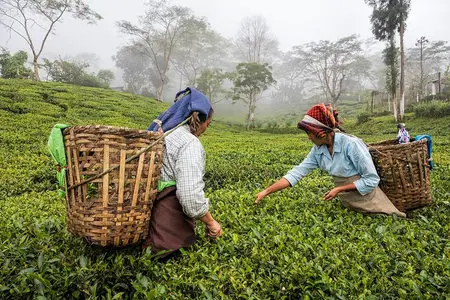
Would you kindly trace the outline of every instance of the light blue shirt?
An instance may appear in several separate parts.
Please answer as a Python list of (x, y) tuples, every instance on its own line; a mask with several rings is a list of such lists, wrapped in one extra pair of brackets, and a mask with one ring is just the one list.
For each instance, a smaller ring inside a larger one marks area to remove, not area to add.
[(333, 155), (330, 155), (326, 145), (314, 146), (303, 162), (296, 166), (284, 176), (292, 186), (312, 171), (317, 168), (325, 171), (332, 176), (345, 177), (350, 177), (358, 174), (361, 178), (357, 180), (354, 183), (358, 192), (362, 195), (370, 193), (373, 189), (377, 187), (380, 179), (377, 173), (370, 154), (366, 145), (358, 138), (340, 133), (336, 133), (334, 138)]

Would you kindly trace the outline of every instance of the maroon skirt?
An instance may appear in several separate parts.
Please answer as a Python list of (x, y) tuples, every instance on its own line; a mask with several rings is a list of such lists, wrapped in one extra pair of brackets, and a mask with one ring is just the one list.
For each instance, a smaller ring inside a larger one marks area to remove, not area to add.
[(149, 233), (145, 243), (145, 247), (151, 246), (152, 252), (166, 251), (167, 255), (178, 250), (178, 249), (190, 246), (196, 241), (195, 230), (195, 220), (189, 217), (184, 213), (181, 205), (176, 195), (176, 187), (169, 187), (158, 193), (152, 208), (150, 223)]

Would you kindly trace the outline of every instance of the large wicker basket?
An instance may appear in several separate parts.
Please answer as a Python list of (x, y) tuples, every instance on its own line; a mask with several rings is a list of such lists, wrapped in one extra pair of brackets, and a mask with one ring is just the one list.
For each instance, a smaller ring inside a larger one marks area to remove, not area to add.
[(147, 237), (152, 204), (156, 196), (156, 189), (162, 165), (163, 137), (162, 131), (153, 132), (108, 126), (97, 126), (75, 126), (67, 128), (63, 132), (67, 162), (66, 183), (66, 196), (68, 227), (69, 231), (78, 236), (86, 238), (90, 243), (105, 246), (124, 246), (135, 243)]
[(430, 186), (430, 171), (427, 154), (427, 141), (423, 140), (400, 144), (395, 140), (388, 140), (382, 142), (369, 145), (369, 149), (373, 159), (375, 166), (380, 177), (380, 187), (391, 201), (400, 211), (405, 212), (428, 205), (432, 202)]

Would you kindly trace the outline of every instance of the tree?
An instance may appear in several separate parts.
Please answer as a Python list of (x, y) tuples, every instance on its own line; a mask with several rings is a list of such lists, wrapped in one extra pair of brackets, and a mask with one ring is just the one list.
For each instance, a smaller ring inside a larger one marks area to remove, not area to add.
[(398, 85), (397, 81), (398, 77), (398, 49), (395, 44), (395, 40), (393, 38), (389, 38), (389, 43), (383, 51), (384, 61), (385, 65), (389, 67), (386, 71), (386, 88), (391, 94), (393, 102), (393, 106), (394, 116), (397, 122), (397, 89)]
[(101, 69), (103, 70), (99, 70), (97, 74), (97, 78), (102, 81), (105, 85), (109, 87), (112, 80), (114, 80), (115, 77), (113, 72), (111, 70)]
[(366, 56), (370, 63), (370, 68), (368, 68), (368, 76), (367, 78), (369, 83), (368, 88), (379, 91), (386, 90), (386, 65), (384, 62), (385, 55), (384, 57), (383, 51), (376, 51), (378, 52)]
[(420, 84), (419, 89), (422, 96), (423, 90), (423, 53), (424, 45), (425, 45), (429, 42), (428, 39), (425, 38), (425, 36), (421, 36), (417, 41), (415, 45), (419, 47), (420, 51)]
[(228, 56), (226, 50), (229, 48), (228, 43), (225, 39), (212, 29), (205, 20), (200, 19), (189, 22), (184, 33), (180, 38), (174, 50), (172, 57), (171, 62), (175, 69), (183, 78), (187, 80), (187, 85), (190, 86), (194, 85), (197, 77), (198, 77), (202, 70), (214, 68), (222, 65)]
[(226, 92), (223, 86), (224, 81), (228, 76), (220, 69), (206, 69), (201, 72), (200, 76), (196, 79), (195, 84), (197, 89), (203, 92), (209, 99), (213, 104), (224, 100), (224, 97), (222, 97)]
[(294, 53), (305, 66), (304, 71), (314, 75), (318, 80), (325, 96), (334, 104), (338, 101), (343, 91), (343, 84), (345, 79), (354, 75), (361, 58), (361, 42), (356, 35), (353, 35), (339, 39), (335, 42), (326, 41), (314, 42), (308, 43), (304, 45), (294, 47)]
[(134, 43), (135, 47), (140, 47), (141, 51), (148, 57), (154, 68), (157, 72), (159, 80), (156, 95), (158, 100), (162, 99), (164, 88), (168, 81), (167, 74), (169, 70), (169, 64), (176, 46), (180, 39), (189, 27), (190, 23), (198, 21), (189, 8), (175, 5), (171, 6), (164, 0), (159, 1), (148, 1), (145, 16), (140, 18), (140, 25), (134, 25), (127, 21), (121, 21), (117, 23), (120, 31), (135, 38)]
[[(407, 49), (409, 68), (412, 69), (411, 75), (413, 82), (418, 82), (419, 90), (422, 94), (426, 81), (427, 83), (435, 73), (442, 72), (444, 68), (443, 67), (449, 63), (450, 46), (449, 46), (447, 41), (430, 41), (424, 37), (422, 37), (416, 42), (416, 47)], [(419, 73), (416, 69), (420, 69), (420, 76), (418, 79), (416, 74)]]
[(32, 73), (30, 69), (25, 67), (24, 65), (27, 61), (29, 55), (24, 51), (19, 51), (12, 55), (3, 48), (0, 57), (0, 73), (2, 78), (13, 78), (26, 79), (31, 78)]
[(92, 87), (108, 88), (111, 81), (114, 77), (113, 71), (107, 70), (100, 70), (97, 75), (93, 73), (89, 73), (86, 71), (90, 64), (83, 62), (72, 62), (65, 60), (59, 59), (52, 62), (45, 58), (45, 64), (49, 75), (53, 81), (62, 82), (77, 85)]
[(273, 94), (279, 103), (284, 103), (291, 104), (298, 103), (304, 96), (306, 85), (310, 81), (309, 74), (305, 70), (305, 62), (299, 58), (291, 50), (282, 56), (279, 63), (274, 68), (274, 75), (277, 79), (277, 83), (275, 87), (276, 90)]
[(401, 58), (400, 67), (400, 93), (401, 97), (400, 108), (400, 118), (401, 122), (404, 118), (405, 102), (405, 60), (404, 39), (405, 23), (407, 18), (410, 6), (410, 0), (399, 0), (396, 7), (398, 11), (399, 25), (399, 29), (398, 27), (400, 38), (400, 54)]
[(252, 62), (256, 63), (267, 62), (269, 61), (269, 56), (277, 52), (278, 50), (278, 41), (270, 35), (269, 27), (263, 16), (253, 16), (244, 18), (241, 23), (240, 29), (236, 43), (237, 48), (240, 55), (247, 62)]
[[(40, 81), (38, 60), (44, 48), (50, 34), (54, 32), (56, 24), (60, 21), (66, 13), (71, 13), (75, 18), (92, 23), (102, 18), (99, 14), (94, 11), (83, 0), (0, 0), (0, 25), (4, 26), (12, 32), (22, 38), (27, 43), (31, 50), (33, 57), (34, 75), (33, 80)], [(40, 28), (41, 37), (35, 38), (38, 34), (36, 26)]]
[[(444, 74), (444, 79), (447, 81), (445, 82), (450, 82), (450, 66), (447, 66), (445, 71)], [(444, 87), (444, 93), (449, 93), (450, 91), (450, 87), (446, 87), (445, 89)]]
[(407, 18), (410, 7), (410, 0), (365, 0), (373, 9), (371, 17), (372, 31), (376, 39), (383, 41), (389, 41), (389, 47), (392, 48), (395, 41), (395, 32), (398, 31), (400, 39), (400, 93), (401, 97), (400, 108), (400, 115), (398, 115), (397, 108), (397, 99), (393, 97), (394, 111), (394, 116), (397, 122), (398, 119), (402, 120), (404, 116), (404, 110), (405, 96), (404, 89), (405, 63), (404, 38), (405, 22)]
[(259, 95), (264, 91), (268, 89), (270, 85), (276, 83), (272, 76), (271, 67), (266, 63), (262, 64), (256, 63), (239, 63), (236, 67), (236, 71), (227, 75), (232, 81), (234, 86), (233, 89), (233, 101), (242, 101), (248, 105), (247, 123), (245, 128), (249, 129), (256, 107), (256, 103)]
[(423, 59), (426, 65), (429, 69), (431, 71), (437, 72), (442, 70), (442, 64), (450, 64), (450, 46), (447, 41), (437, 40), (439, 41), (431, 41), (428, 46), (424, 48), (423, 53)]
[(126, 90), (135, 94), (142, 94), (144, 90), (147, 91), (158, 85), (159, 77), (152, 68), (152, 64), (149, 57), (140, 51), (140, 46), (134, 45), (129, 45), (121, 48), (113, 58), (115, 65), (123, 71), (122, 78), (126, 84)]
[(43, 63), (40, 64), (39, 67), (44, 69), (47, 76), (46, 79), (46, 81), (49, 81), (50, 75), (52, 73), (54, 65), (53, 62), (46, 58), (43, 58)]
[(73, 84), (77, 84), (81, 82), (83, 75), (86, 74), (85, 70), (90, 66), (86, 63), (78, 63), (66, 61), (67, 60), (58, 59), (53, 62), (49, 74), (53, 81)]

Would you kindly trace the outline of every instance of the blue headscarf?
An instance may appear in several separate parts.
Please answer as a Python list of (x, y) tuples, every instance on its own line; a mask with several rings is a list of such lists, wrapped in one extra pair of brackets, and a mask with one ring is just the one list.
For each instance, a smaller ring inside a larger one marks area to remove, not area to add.
[[(156, 118), (162, 122), (162, 127), (163, 131), (169, 130), (175, 127), (181, 123), (194, 112), (196, 111), (200, 113), (200, 118), (202, 121), (207, 119), (207, 117), (210, 112), (211, 108), (211, 104), (207, 97), (199, 91), (193, 88), (188, 87), (184, 90), (177, 92), (175, 99), (175, 103), (168, 109)], [(155, 131), (158, 129), (158, 125), (153, 121), (147, 129), (149, 131)], [(178, 99), (180, 95), (182, 99)]]

